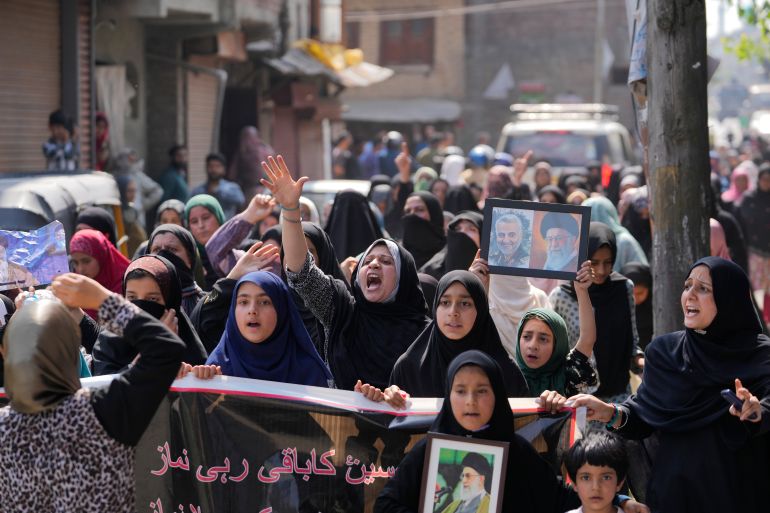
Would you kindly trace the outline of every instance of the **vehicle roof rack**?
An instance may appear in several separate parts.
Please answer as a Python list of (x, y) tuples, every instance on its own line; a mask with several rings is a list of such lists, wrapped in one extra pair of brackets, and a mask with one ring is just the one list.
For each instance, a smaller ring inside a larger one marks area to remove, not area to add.
[(604, 119), (617, 120), (619, 116), (619, 111), (618, 106), (598, 103), (587, 103), (565, 104), (553, 103), (531, 104), (520, 104), (516, 103), (509, 107), (515, 119), (531, 119), (535, 120), (546, 119)]

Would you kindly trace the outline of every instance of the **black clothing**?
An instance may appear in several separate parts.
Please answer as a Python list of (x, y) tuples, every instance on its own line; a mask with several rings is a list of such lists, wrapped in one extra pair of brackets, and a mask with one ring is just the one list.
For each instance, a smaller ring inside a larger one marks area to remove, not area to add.
[(225, 278), (218, 280), (204, 299), (200, 301), (190, 317), (192, 325), (198, 334), (207, 352), (211, 353), (218, 344), (224, 331), (232, 299), (233, 290), (237, 280)]
[(476, 312), (476, 317), (472, 330), (461, 340), (451, 340), (442, 333), (437, 323), (443, 320), (432, 321), (396, 363), (390, 378), (390, 383), (397, 385), (414, 397), (443, 397), (446, 384), (446, 372), (453, 359), (464, 352), (473, 349), (480, 350), (492, 358), (503, 369), (506, 397), (527, 397), (529, 392), (526, 381), (519, 368), (511, 359), (502, 345), (497, 329), (489, 313), (488, 303), (484, 286), (476, 276), (468, 271), (461, 270), (448, 273), (440, 281), (432, 311), (435, 320), (440, 298), (453, 283), (461, 283), (472, 297)]
[[(629, 383), (629, 373), (634, 352), (634, 329), (631, 313), (633, 305), (629, 305), (627, 278), (614, 271), (602, 285), (592, 284), (588, 290), (594, 310), (596, 325), (596, 339), (594, 350), (600, 384), (595, 394), (600, 397), (608, 397), (625, 393)], [(605, 223), (590, 222), (588, 253), (590, 259), (598, 249), (605, 246), (609, 248), (614, 262), (617, 252), (615, 235)], [(563, 290), (576, 300), (576, 295), (572, 282), (560, 286)]]
[[(767, 433), (770, 429), (770, 341), (761, 332), (761, 325), (751, 302), (749, 279), (735, 263), (716, 257), (706, 257), (692, 266), (705, 265), (710, 269), (717, 315), (705, 332), (687, 329), (658, 337), (647, 347), (644, 378), (637, 395), (620, 405), (628, 420), (618, 433), (628, 438), (641, 439), (656, 433), (660, 444), (653, 461), (646, 500), (655, 513), (747, 511), (762, 511), (766, 505), (765, 488), (770, 479)], [(734, 378), (740, 378), (744, 386), (760, 399), (762, 406), (761, 423), (743, 422), (729, 414), (729, 406), (720, 395), (722, 388), (734, 389)]]
[[(496, 399), (492, 416), (487, 427), (475, 432), (468, 432), (455, 420), (449, 399), (444, 401), (440, 412), (430, 430), (437, 433), (508, 442), (509, 448), (506, 470), (502, 511), (514, 511), (518, 513), (561, 513), (581, 505), (576, 493), (562, 484), (546, 461), (542, 459), (526, 440), (515, 434), (513, 414), (507, 401), (497, 399), (505, 397), (506, 392), (501, 369), (490, 357), (480, 351), (467, 351), (453, 360), (449, 367), (444, 392), (444, 397), (449, 397), (455, 375), (465, 365), (477, 365), (487, 374)], [(375, 503), (374, 513), (416, 513), (419, 506), (419, 496), (423, 472), (426, 443), (424, 438), (405, 456), (393, 478), (389, 480)]]
[(404, 183), (400, 181), (400, 176), (394, 176), (391, 182), (391, 191), (397, 191), (396, 198), (388, 211), (384, 213), (385, 227), (390, 237), (399, 240), (402, 238), (403, 232), (402, 221), (403, 211), (407, 198), (414, 192), (414, 184), (410, 181)]
[(474, 224), (479, 230), (479, 234), (483, 233), (483, 215), (477, 212), (469, 212), (465, 211), (457, 215), (450, 224), (446, 239), (446, 246), (421, 267), (419, 271), (432, 276), (438, 280), (446, 273), (455, 270), (467, 270), (473, 262), (478, 248), (473, 240), (465, 234), (454, 230), (461, 221), (468, 221)]
[(739, 216), (742, 222), (748, 248), (765, 257), (770, 256), (770, 192), (762, 192), (759, 188), (745, 194), (741, 203), (738, 209)]
[(380, 226), (365, 197), (359, 193), (349, 190), (337, 192), (332, 209), (326, 224), (325, 228), (339, 257), (344, 259), (350, 256), (357, 256), (362, 252), (375, 240), (383, 236)]
[[(158, 282), (164, 298), (165, 306), (153, 301), (136, 300), (132, 301), (143, 310), (158, 320), (163, 315), (166, 309), (175, 309), (178, 322), (178, 335), (185, 344), (186, 350), (183, 358), (186, 363), (197, 365), (205, 363), (208, 354), (185, 312), (181, 308), (182, 294), (175, 267), (169, 260), (157, 255), (148, 255), (140, 259), (157, 259), (165, 266), (166, 272), (165, 277), (154, 277)], [(93, 364), (94, 374), (99, 375), (116, 373), (124, 369), (134, 360), (138, 353), (131, 347), (121, 342), (121, 338), (108, 331), (101, 331), (93, 348)], [(126, 289), (126, 281), (124, 277), (123, 288), (124, 296)], [(127, 270), (126, 277), (130, 274), (132, 267)], [(136, 260), (132, 266), (142, 261)]]
[(428, 323), (427, 306), (420, 286), (414, 261), (410, 253), (403, 248), (399, 248), (401, 263), (398, 291), (394, 301), (387, 303), (373, 303), (366, 300), (359, 286), (357, 277), (361, 263), (356, 267), (351, 278), (352, 295), (341, 280), (331, 280), (335, 288), (334, 300), (334, 317), (330, 328), (329, 363), (338, 387), (352, 391), (357, 380), (361, 379), (383, 390), (388, 384), (390, 374), (396, 361)]
[(130, 347), (129, 352), (140, 353), (141, 357), (136, 364), (115, 378), (108, 386), (94, 391), (91, 397), (96, 416), (109, 435), (120, 442), (133, 446), (137, 444), (179, 371), (184, 351), (184, 343), (161, 323), (142, 311), (135, 315), (125, 327), (119, 343)]
[(736, 218), (732, 214), (725, 210), (718, 208), (713, 217), (721, 224), (725, 234), (726, 243), (730, 252), (731, 259), (743, 269), (747, 273), (749, 272), (748, 263), (748, 256), (744, 234), (742, 229)]
[(542, 196), (547, 193), (553, 194), (557, 198), (557, 203), (562, 204), (566, 204), (566, 196), (563, 190), (557, 186), (551, 185), (547, 185), (540, 189), (537, 193), (537, 197), (538, 201), (541, 201)]
[(633, 205), (629, 205), (622, 219), (621, 223), (639, 243), (643, 250), (648, 260), (652, 261), (652, 236), (650, 220), (642, 217)]
[(480, 211), (472, 192), (468, 186), (463, 184), (450, 187), (447, 192), (444, 206), (444, 210), (452, 213), (457, 214), (463, 211)]
[(636, 285), (643, 285), (647, 287), (649, 292), (646, 300), (642, 303), (635, 306), (636, 322), (640, 348), (645, 349), (652, 339), (653, 335), (653, 313), (652, 306), (653, 302), (652, 297), (653, 289), (651, 269), (648, 265), (637, 262), (630, 262), (622, 267), (620, 274), (631, 280)]
[[(434, 303), (438, 286), (438, 280), (432, 276), (428, 274), (420, 272), (422, 273), (418, 273), (418, 277), (422, 291), (426, 301), (426, 304), (431, 305)], [(432, 319), (432, 312), (429, 312), (429, 314)]]
[(531, 190), (528, 184), (522, 183), (518, 186), (513, 186), (512, 190), (506, 197), (506, 199), (525, 201), (532, 201), (533, 197)]
[(99, 207), (88, 207), (78, 214), (76, 219), (75, 226), (79, 224), (84, 224), (104, 234), (113, 245), (116, 245), (117, 240), (116, 235), (117, 231), (114, 219), (106, 210)]
[(428, 221), (414, 214), (405, 215), (402, 219), (403, 233), (403, 245), (413, 256), (418, 269), (424, 265), (445, 246), (446, 242), (443, 213), (439, 201), (432, 193), (423, 191), (414, 193), (409, 197), (419, 197), (426, 205), (431, 219)]

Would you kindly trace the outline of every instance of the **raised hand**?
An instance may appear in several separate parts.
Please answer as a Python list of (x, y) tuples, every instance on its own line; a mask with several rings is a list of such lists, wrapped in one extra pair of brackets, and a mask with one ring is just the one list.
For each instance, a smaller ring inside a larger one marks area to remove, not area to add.
[(395, 159), (395, 163), (399, 173), (401, 182), (405, 183), (410, 180), (412, 159), (410, 155), (408, 146), (406, 142), (402, 142), (401, 148), (401, 152)]
[(278, 203), (286, 209), (292, 209), (299, 208), (299, 201), (304, 183), (308, 181), (309, 177), (300, 177), (295, 181), (292, 177), (290, 172), (282, 156), (278, 154), (277, 159), (270, 156), (267, 162), (262, 161), (262, 167), (265, 172), (268, 179), (260, 179), (261, 184), (269, 189)]
[(257, 194), (251, 200), (242, 214), (250, 224), (255, 224), (266, 218), (272, 211), (276, 204), (275, 199), (269, 195)]
[(522, 157), (515, 160), (513, 167), (513, 178), (516, 185), (520, 185), (521, 180), (527, 169), (529, 160), (533, 156), (533, 151), (529, 150)]
[(591, 265), (591, 261), (587, 259), (581, 266), (578, 270), (577, 274), (576, 279), (573, 283), (576, 290), (582, 290), (587, 291), (592, 284), (594, 279), (595, 274), (593, 269)]
[(279, 248), (271, 244), (266, 244), (261, 241), (257, 241), (250, 249), (243, 254), (226, 278), (237, 280), (251, 272), (263, 270), (271, 270), (272, 264), (280, 258), (280, 252)]
[(164, 324), (171, 332), (178, 335), (178, 318), (176, 317), (176, 313), (174, 309), (169, 309), (164, 312), (159, 321)]
[(734, 406), (730, 406), (729, 412), (733, 415), (739, 417), (741, 421), (748, 421), (756, 423), (761, 421), (762, 413), (761, 404), (756, 396), (752, 395), (748, 389), (743, 386), (740, 379), (735, 379), (735, 386), (736, 394), (743, 402), (743, 406), (739, 412)]
[(480, 249), (479, 249), (469, 269), (469, 271), (477, 276), (483, 283), (485, 288), (488, 292), (490, 280), (489, 268), (488, 261), (480, 257)]
[(63, 303), (68, 307), (98, 310), (102, 303), (112, 293), (94, 280), (83, 275), (72, 273), (65, 273), (55, 278), (51, 286), (52, 293)]

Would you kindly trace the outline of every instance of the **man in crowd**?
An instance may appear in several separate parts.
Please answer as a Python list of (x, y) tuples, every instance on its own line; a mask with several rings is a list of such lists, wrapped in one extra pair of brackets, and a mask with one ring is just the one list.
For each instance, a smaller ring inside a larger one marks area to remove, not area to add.
[(360, 178), (360, 173), (358, 160), (353, 154), (351, 150), (354, 141), (352, 135), (347, 132), (343, 132), (338, 138), (332, 151), (333, 171), (334, 178), (341, 179), (356, 179)]
[(42, 150), (46, 160), (46, 171), (74, 171), (78, 169), (79, 165), (79, 147), (73, 121), (60, 110), (52, 112), (49, 116), (49, 129), (51, 136), (43, 145)]
[(189, 199), (189, 193), (187, 181), (187, 173), (188, 155), (187, 148), (183, 145), (176, 144), (170, 148), (168, 153), (171, 160), (170, 164), (162, 174), (158, 182), (163, 187), (164, 193), (161, 202), (171, 199), (175, 199), (180, 201), (185, 202)]
[(241, 188), (237, 183), (229, 181), (224, 178), (227, 169), (225, 157), (221, 154), (217, 153), (211, 153), (206, 158), (206, 172), (208, 178), (206, 182), (199, 185), (192, 190), (192, 195), (204, 194), (208, 194), (215, 197), (219, 202), (227, 218), (231, 218), (240, 211), (245, 202), (244, 194)]

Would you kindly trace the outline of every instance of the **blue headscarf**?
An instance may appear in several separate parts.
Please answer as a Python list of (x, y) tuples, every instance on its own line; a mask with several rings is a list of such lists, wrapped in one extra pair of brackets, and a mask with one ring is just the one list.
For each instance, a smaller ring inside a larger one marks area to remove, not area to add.
[[(221, 366), (223, 375), (313, 386), (328, 387), (332, 376), (318, 354), (307, 332), (297, 309), (290, 297), (288, 288), (278, 276), (264, 271), (248, 273), (238, 281), (234, 289), (228, 317), (222, 337), (206, 363)], [(277, 313), (277, 322), (275, 331), (264, 342), (254, 344), (248, 341), (241, 335), (235, 319), (236, 299), (241, 285), (246, 282), (253, 283), (260, 287), (270, 298)]]

